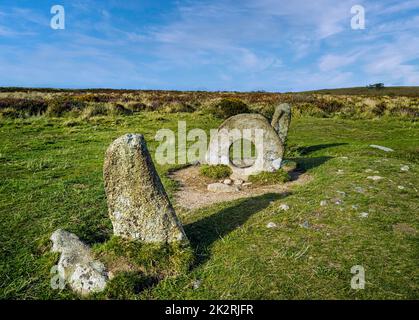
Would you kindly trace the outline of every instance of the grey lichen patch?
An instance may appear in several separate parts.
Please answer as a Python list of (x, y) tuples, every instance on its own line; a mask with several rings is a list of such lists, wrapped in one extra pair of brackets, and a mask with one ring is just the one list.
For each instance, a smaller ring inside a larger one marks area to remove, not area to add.
[(155, 242), (168, 243), (178, 241), (187, 241), (183, 228), (175, 213), (151, 158), (143, 135), (137, 134), (127, 134), (113, 141), (106, 152), (104, 167), (104, 181), (108, 204), (109, 215), (112, 222), (115, 235), (123, 238), (148, 242)]

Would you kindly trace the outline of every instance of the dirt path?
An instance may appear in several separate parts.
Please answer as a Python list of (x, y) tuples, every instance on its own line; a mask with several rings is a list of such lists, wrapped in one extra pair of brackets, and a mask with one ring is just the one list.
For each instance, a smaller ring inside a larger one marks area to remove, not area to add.
[(260, 186), (251, 186), (243, 188), (240, 191), (227, 193), (221, 193), (211, 192), (207, 190), (208, 183), (209, 184), (217, 181), (201, 176), (199, 172), (199, 166), (191, 166), (171, 173), (169, 176), (180, 184), (179, 190), (175, 194), (175, 205), (190, 210), (205, 207), (215, 203), (218, 203), (242, 198), (253, 197), (268, 193), (283, 193), (288, 191), (295, 185), (305, 184), (311, 180), (311, 176), (305, 173), (301, 173), (295, 172), (291, 174), (292, 180), (286, 183), (278, 185)]

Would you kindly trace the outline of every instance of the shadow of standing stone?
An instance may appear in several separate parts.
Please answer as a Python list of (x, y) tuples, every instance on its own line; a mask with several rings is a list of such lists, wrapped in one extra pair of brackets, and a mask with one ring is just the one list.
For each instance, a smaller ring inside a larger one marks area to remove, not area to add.
[(114, 234), (127, 239), (149, 242), (171, 243), (171, 242), (187, 240), (182, 226), (176, 215), (153, 163), (143, 135), (137, 134), (127, 134), (115, 140), (106, 151), (104, 166), (104, 182), (108, 205), (109, 215), (113, 225)]

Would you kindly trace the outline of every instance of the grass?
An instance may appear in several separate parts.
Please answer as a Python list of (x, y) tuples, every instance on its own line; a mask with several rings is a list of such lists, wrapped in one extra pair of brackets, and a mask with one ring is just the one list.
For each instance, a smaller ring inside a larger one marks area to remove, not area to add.
[(175, 277), (187, 272), (192, 264), (194, 259), (193, 251), (188, 243), (172, 244), (144, 244), (139, 242), (126, 240), (113, 236), (107, 242), (96, 245), (93, 250), (99, 260), (104, 262), (113, 276), (105, 291), (94, 295), (93, 298), (98, 299), (108, 298), (111, 299), (135, 299), (137, 295), (146, 289), (153, 286), (161, 280), (170, 277)]
[[(418, 149), (419, 131), (416, 122), (387, 119), (361, 120), (303, 117), (294, 118), (290, 128), (288, 158), (313, 177), (309, 183), (293, 187), (288, 193), (271, 194), (219, 204), (193, 211), (177, 211), (190, 241), (191, 251), (165, 249), (162, 255), (156, 254), (156, 248), (143, 247), (133, 250), (113, 238), (111, 224), (108, 218), (102, 175), (104, 152), (112, 141), (123, 134), (131, 132), (144, 134), (152, 156), (157, 146), (153, 135), (162, 127), (177, 130), (177, 120), (187, 121), (188, 128), (214, 129), (223, 121), (206, 114), (141, 112), (130, 116), (94, 117), (84, 121), (79, 119), (38, 117), (0, 120), (0, 299), (77, 299), (69, 290), (57, 291), (50, 288), (50, 269), (57, 263), (58, 255), (50, 252), (50, 234), (59, 227), (75, 233), (92, 246), (104, 260), (117, 257), (131, 260), (134, 269), (118, 273), (105, 292), (95, 298), (181, 299), (418, 299), (419, 267), (418, 214)], [(351, 268), (355, 265), (364, 265), (366, 276), (365, 290), (354, 290), (350, 288)], [(166, 176), (174, 166), (156, 166), (171, 198), (177, 185)], [(392, 154), (370, 148), (369, 143), (394, 148)], [(368, 175), (379, 175), (385, 178), (379, 181), (367, 180)], [(417, 231), (403, 232), (402, 223)], [(400, 170), (401, 165), (408, 165), (411, 169), (407, 173)], [(280, 205), (286, 203), (291, 209), (280, 211)], [(266, 228), (268, 222), (274, 222), (278, 228)], [(368, 218), (360, 218), (360, 212), (369, 212)], [(321, 200), (327, 200), (327, 206), (320, 206)], [(309, 228), (300, 227), (303, 222), (308, 222)], [(334, 204), (338, 197), (342, 204)]]
[(256, 185), (260, 185), (279, 184), (284, 183), (290, 180), (290, 177), (288, 173), (282, 169), (280, 169), (274, 172), (262, 172), (258, 174), (249, 176), (249, 182), (251, 182)]
[(213, 179), (219, 179), (228, 178), (232, 173), (232, 171), (230, 167), (226, 165), (202, 165), (200, 168), (200, 174), (206, 177)]

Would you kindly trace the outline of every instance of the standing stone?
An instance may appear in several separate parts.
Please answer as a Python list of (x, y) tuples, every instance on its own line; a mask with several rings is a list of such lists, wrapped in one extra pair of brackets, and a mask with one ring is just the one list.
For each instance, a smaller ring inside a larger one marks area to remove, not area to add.
[(111, 144), (106, 152), (104, 167), (104, 181), (108, 204), (109, 213), (113, 226), (114, 234), (128, 239), (139, 240), (146, 242), (155, 242), (168, 243), (187, 239), (182, 226), (175, 213), (155, 168), (145, 142), (143, 135), (137, 134), (127, 134), (117, 139)]
[(285, 144), (287, 137), (290, 124), (291, 120), (291, 108), (289, 104), (281, 104), (275, 108), (275, 110), (271, 123), (272, 127), (274, 128), (281, 140), (283, 144)]
[[(206, 156), (206, 164), (213, 165), (223, 164), (229, 166), (233, 172), (230, 178), (234, 180), (238, 179), (247, 180), (248, 176), (257, 174), (261, 172), (273, 172), (277, 170), (281, 167), (282, 160), (284, 153), (284, 146), (276, 131), (265, 117), (259, 114), (240, 114), (229, 118), (222, 123), (218, 129), (217, 134), (211, 136)], [(256, 150), (256, 158), (253, 164), (242, 168), (235, 165), (230, 158), (230, 149), (233, 143), (242, 139), (253, 143)], [(251, 136), (246, 137), (246, 131), (251, 132)]]

